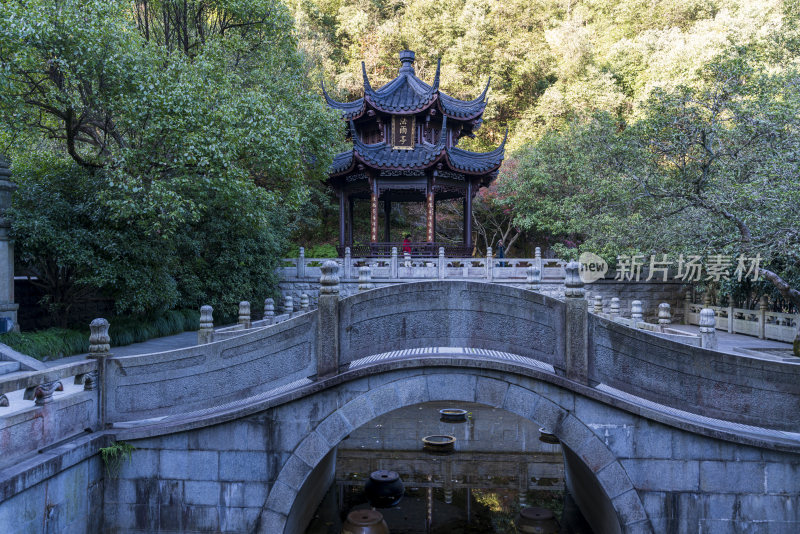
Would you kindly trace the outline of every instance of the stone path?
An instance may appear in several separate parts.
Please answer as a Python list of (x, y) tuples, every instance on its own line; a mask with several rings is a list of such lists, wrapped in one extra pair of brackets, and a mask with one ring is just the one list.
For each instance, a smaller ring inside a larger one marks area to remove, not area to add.
[[(192, 346), (197, 344), (197, 331), (188, 331), (179, 334), (151, 339), (143, 342), (117, 347), (112, 347), (111, 351), (112, 355), (121, 357), (167, 351)], [(47, 365), (51, 367), (85, 359), (87, 354), (82, 354), (44, 362)]]

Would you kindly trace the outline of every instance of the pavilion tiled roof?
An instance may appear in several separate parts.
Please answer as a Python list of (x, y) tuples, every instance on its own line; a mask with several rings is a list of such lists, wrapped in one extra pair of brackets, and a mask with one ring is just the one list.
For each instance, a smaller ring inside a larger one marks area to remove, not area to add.
[[(361, 141), (352, 122), (350, 126), (354, 145), (352, 150), (337, 154), (329, 170), (331, 175), (342, 174), (350, 170), (357, 159), (370, 167), (381, 169), (425, 169), (444, 156), (451, 169), (471, 174), (485, 174), (495, 170), (499, 167), (504, 157), (505, 138), (500, 146), (492, 151), (483, 153), (473, 152), (454, 147), (445, 148), (445, 135), (441, 135), (437, 144), (433, 145), (424, 144), (418, 145), (412, 150), (396, 150), (385, 142), (367, 144)], [(446, 132), (446, 116), (443, 122), (443, 128)]]
[(362, 61), (362, 72), (364, 87), (364, 96), (352, 102), (340, 102), (331, 98), (323, 87), (323, 91), (326, 101), (330, 107), (339, 110), (343, 119), (350, 120), (360, 117), (364, 112), (368, 104), (377, 110), (395, 114), (409, 114), (421, 112), (438, 101), (440, 111), (449, 118), (464, 120), (475, 118), (481, 115), (485, 108), (489, 82), (479, 97), (473, 100), (466, 101), (455, 98), (440, 91), (439, 86), (441, 61), (437, 62), (437, 68), (432, 85), (428, 85), (416, 76), (412, 65), (414, 56), (413, 52), (405, 51), (401, 53), (402, 64), (397, 77), (377, 90), (373, 89), (367, 75), (365, 65)]

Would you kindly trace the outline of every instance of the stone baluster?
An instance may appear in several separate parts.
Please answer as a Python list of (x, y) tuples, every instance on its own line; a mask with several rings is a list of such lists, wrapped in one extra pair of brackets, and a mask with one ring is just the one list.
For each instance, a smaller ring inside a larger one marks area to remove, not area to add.
[(445, 279), (446, 266), (445, 251), (444, 247), (439, 247), (438, 256), (438, 279)]
[(303, 313), (308, 312), (310, 308), (310, 302), (309, 297), (306, 293), (302, 293), (300, 296), (300, 312)]
[(347, 365), (339, 361), (339, 281), (338, 272), (339, 268), (336, 262), (327, 259), (321, 268), (320, 291), (318, 306), (317, 352), (317, 378), (326, 377), (337, 373), (341, 365)]
[(567, 378), (583, 384), (588, 384), (588, 303), (585, 299), (584, 284), (579, 275), (580, 271), (580, 262), (572, 261), (566, 266), (565, 287), (566, 318), (565, 329), (565, 338), (566, 356), (565, 369)]
[(214, 331), (213, 318), (213, 308), (209, 305), (203, 305), (200, 309), (200, 320), (198, 334), (198, 344), (205, 344), (213, 342)]
[(299, 255), (297, 265), (297, 278), (301, 280), (305, 278), (305, 251), (304, 247), (299, 247)]
[(603, 297), (600, 295), (595, 295), (594, 298), (593, 309), (593, 313), (598, 314), (602, 314), (603, 312)]
[(612, 297), (610, 303), (609, 312), (609, 316), (610, 314), (612, 320), (620, 316), (620, 301), (618, 297)]
[(728, 333), (734, 333), (734, 302), (733, 300), (729, 295), (728, 300), (728, 304), (726, 312), (728, 320), (727, 323), (727, 329)]
[(266, 324), (269, 325), (273, 324), (275, 319), (275, 304), (273, 298), (266, 298), (264, 302), (264, 311), (263, 318)]
[(252, 325), (251, 321), (250, 304), (248, 301), (242, 301), (239, 303), (238, 318), (238, 323), (245, 329), (249, 329)]
[(345, 248), (344, 266), (344, 270), (343, 277), (348, 280), (352, 278), (352, 259), (350, 246)]
[(526, 289), (533, 291), (540, 291), (541, 287), (540, 285), (541, 281), (541, 269), (535, 264), (528, 266), (526, 270), (527, 276), (527, 285)]
[(638, 300), (631, 301), (631, 326), (636, 328), (636, 323), (643, 321), (643, 311), (642, 302)]
[(392, 247), (391, 252), (390, 271), (390, 275), (392, 279), (396, 279), (398, 276), (398, 252), (397, 247)]
[(493, 261), (492, 248), (487, 246), (486, 261), (486, 277), (487, 281), (492, 281), (493, 269)]
[(690, 316), (692, 301), (692, 291), (690, 287), (687, 287), (684, 300), (684, 313), (683, 324), (688, 325), (690, 324)]
[(283, 310), (284, 314), (287, 314), (290, 319), (294, 311), (294, 304), (292, 295), (286, 295), (284, 298), (284, 303)]
[(671, 308), (669, 303), (660, 303), (658, 309), (658, 323), (660, 327), (661, 332), (664, 332), (666, 328), (670, 325), (672, 320), (671, 313)]
[(359, 277), (358, 290), (359, 292), (366, 291), (372, 289), (371, 276), (371, 268), (367, 265), (359, 267)]
[[(758, 327), (758, 335), (759, 339), (765, 339), (766, 312), (767, 312), (769, 304), (768, 299), (766, 295), (762, 295), (762, 296), (759, 300)], [(733, 319), (732, 314), (729, 314), (729, 324), (733, 324)]]
[(716, 319), (714, 310), (710, 308), (703, 308), (700, 313), (699, 329), (701, 340), (701, 347), (712, 350), (716, 350), (717, 346), (716, 331)]
[[(95, 318), (89, 325), (90, 331), (88, 357), (97, 360), (97, 372), (88, 373), (84, 381), (84, 390), (99, 389), (98, 402), (98, 428), (104, 428), (107, 420), (106, 416), (108, 388), (104, 387), (107, 370), (107, 362), (111, 355), (110, 350), (111, 338), (109, 332), (110, 325), (107, 319), (101, 318)], [(44, 388), (41, 393), (36, 393), (36, 404), (45, 403), (52, 398), (52, 391), (48, 391), (49, 388)]]

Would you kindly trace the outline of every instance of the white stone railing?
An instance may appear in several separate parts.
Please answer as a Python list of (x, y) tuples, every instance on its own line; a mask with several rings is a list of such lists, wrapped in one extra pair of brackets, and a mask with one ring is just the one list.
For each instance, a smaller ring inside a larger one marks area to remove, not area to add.
[(755, 310), (741, 308), (714, 306), (708, 303), (700, 304), (687, 301), (685, 305), (685, 316), (688, 324), (700, 325), (700, 310), (705, 307), (714, 310), (716, 317), (716, 329), (732, 333), (748, 335), (763, 339), (767, 339), (791, 343), (795, 338), (800, 320), (800, 314), (795, 314), (767, 311), (767, 304), (765, 300), (761, 301), (759, 309)]
[[(358, 267), (369, 266), (371, 279), (377, 281), (400, 279), (430, 280), (443, 279), (474, 280), (527, 280), (529, 266), (537, 266), (540, 270), (540, 280), (547, 282), (564, 282), (566, 261), (559, 259), (547, 259), (541, 257), (540, 250), (537, 246), (535, 258), (495, 258), (490, 247), (486, 257), (447, 258), (444, 254), (444, 249), (440, 248), (438, 258), (412, 258), (393, 247), (391, 257), (369, 258), (352, 258), (347, 248), (344, 258), (333, 259), (339, 266), (342, 281), (357, 279), (359, 275)], [(331, 258), (307, 258), (301, 246), (299, 258), (283, 258), (279, 273), (284, 280), (304, 280), (317, 281), (321, 275), (321, 265)]]

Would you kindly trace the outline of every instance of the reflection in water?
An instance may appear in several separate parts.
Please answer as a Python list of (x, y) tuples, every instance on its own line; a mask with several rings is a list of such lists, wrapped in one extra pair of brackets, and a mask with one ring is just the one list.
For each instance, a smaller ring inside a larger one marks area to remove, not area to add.
[[(564, 468), (560, 445), (540, 442), (538, 426), (509, 412), (469, 403), (447, 403), (433, 402), (397, 410), (376, 419), (354, 431), (338, 447), (335, 480), (308, 529), (306, 534), (341, 534), (342, 520), (350, 510), (370, 508), (362, 493), (371, 472), (382, 469), (398, 472), (406, 487), (405, 495), (397, 507), (380, 510), (393, 534), (459, 534), (516, 533), (516, 519), (521, 507), (534, 506), (550, 509), (561, 524), (560, 533), (587, 534), (593, 533), (569, 497), (564, 492)], [(455, 451), (449, 454), (432, 454), (422, 450), (422, 437), (439, 434), (456, 436)], [(466, 422), (452, 424), (438, 412), (445, 408), (459, 408), (468, 410)]]

